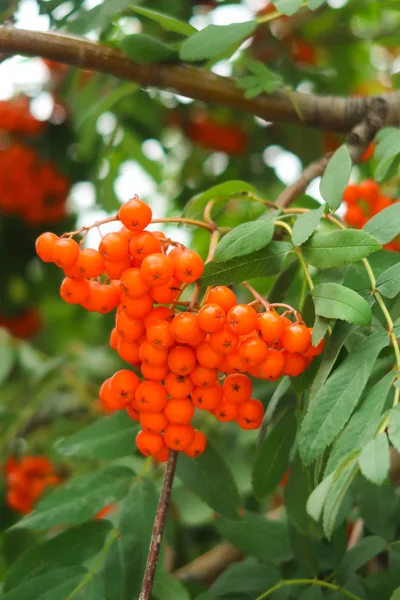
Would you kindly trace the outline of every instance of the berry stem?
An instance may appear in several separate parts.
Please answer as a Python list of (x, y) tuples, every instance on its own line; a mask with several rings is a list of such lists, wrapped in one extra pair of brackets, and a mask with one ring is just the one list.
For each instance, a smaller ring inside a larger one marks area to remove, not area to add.
[(178, 455), (177, 451), (170, 450), (169, 458), (167, 462), (161, 491), (155, 519), (151, 539), (141, 591), (139, 600), (150, 600), (152, 592), (153, 584), (161, 546), (167, 513), (171, 495)]
[(176, 217), (169, 217), (167, 218), (163, 218), (153, 219), (150, 223), (179, 223), (197, 226), (207, 230), (212, 233), (214, 231), (214, 227), (202, 221), (191, 219)]
[(61, 237), (63, 238), (66, 237), (72, 237), (81, 233), (83, 233), (87, 234), (87, 232), (91, 229), (95, 227), (98, 228), (102, 225), (106, 223), (114, 222), (119, 220), (117, 215), (115, 216), (109, 217), (103, 220), (99, 221), (96, 222), (89, 226), (84, 226), (75, 231), (69, 232), (64, 233)]
[(263, 305), (266, 310), (266, 311), (270, 311), (270, 309), (271, 305), (246, 281), (243, 281), (243, 285), (248, 289), (257, 301)]

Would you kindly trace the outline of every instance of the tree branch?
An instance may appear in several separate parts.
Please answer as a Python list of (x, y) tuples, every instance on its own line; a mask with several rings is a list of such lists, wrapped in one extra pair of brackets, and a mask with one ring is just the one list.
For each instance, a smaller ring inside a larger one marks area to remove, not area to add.
[[(124, 80), (134, 81), (145, 87), (153, 87), (172, 90), (184, 96), (197, 100), (222, 104), (230, 108), (245, 111), (268, 121), (296, 123), (303, 126), (320, 128), (326, 130), (348, 132), (365, 117), (371, 97), (353, 97), (349, 98), (313, 96), (297, 92), (277, 91), (271, 94), (264, 94), (252, 99), (246, 99), (241, 91), (236, 86), (234, 79), (222, 77), (202, 69), (182, 64), (162, 64), (140, 65), (132, 61), (118, 50), (101, 44), (74, 37), (52, 32), (38, 32), (19, 29), (9, 26), (0, 26), (0, 52), (11, 55), (38, 56), (82, 68), (110, 74)], [(387, 117), (383, 125), (398, 125), (400, 121), (400, 91), (383, 95), (389, 106)]]
[[(347, 146), (352, 160), (354, 164), (359, 162), (365, 150), (374, 138), (376, 134), (384, 125), (389, 112), (389, 105), (385, 97), (372, 97), (366, 99), (366, 113), (362, 120), (354, 126), (349, 134), (347, 141)], [(322, 176), (328, 164), (331, 152), (322, 158), (310, 164), (303, 172), (299, 179), (293, 184), (287, 187), (280, 195), (277, 200), (276, 204), (283, 208), (290, 206), (306, 189), (311, 182), (317, 177)]]
[(150, 600), (152, 592), (154, 578), (158, 561), (168, 508), (170, 500), (177, 461), (178, 455), (177, 451), (170, 450), (169, 457), (166, 466), (163, 483), (160, 496), (155, 519), (149, 549), (145, 571), (143, 579), (142, 588), (139, 600)]

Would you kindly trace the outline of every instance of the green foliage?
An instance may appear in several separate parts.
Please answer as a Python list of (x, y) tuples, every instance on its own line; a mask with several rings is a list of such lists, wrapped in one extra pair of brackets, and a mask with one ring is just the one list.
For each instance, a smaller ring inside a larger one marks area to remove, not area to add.
[(385, 297), (389, 298), (393, 298), (400, 293), (400, 263), (397, 263), (379, 275), (376, 281), (376, 286), (378, 291)]
[(231, 55), (238, 45), (239, 45), (253, 33), (257, 25), (256, 21), (250, 21), (242, 23), (236, 23), (228, 25), (209, 25), (204, 29), (185, 40), (180, 49), (180, 59), (186, 61), (197, 62), (217, 57), (228, 51)]
[(217, 207), (222, 202), (225, 204), (232, 196), (236, 196), (246, 198), (246, 193), (256, 193), (255, 188), (250, 184), (244, 181), (236, 180), (231, 180), (217, 185), (193, 197), (187, 204), (184, 210), (183, 215), (188, 218), (195, 219), (201, 219), (206, 205), (212, 200), (218, 201)]
[(369, 233), (381, 244), (385, 244), (393, 240), (400, 232), (400, 203), (395, 203), (390, 206), (371, 218), (363, 227), (364, 231)]
[(175, 577), (169, 573), (165, 572), (157, 572), (157, 574), (152, 593), (158, 600), (190, 600), (190, 596), (184, 585)]
[(247, 598), (252, 598), (273, 586), (279, 581), (279, 571), (275, 568), (269, 565), (261, 564), (253, 560), (249, 559), (241, 563), (230, 565), (227, 569), (208, 590), (211, 599), (220, 598), (234, 597), (240, 594)]
[(233, 258), (250, 254), (268, 245), (272, 239), (274, 231), (273, 219), (263, 218), (254, 222), (245, 223), (240, 225), (224, 236), (218, 244), (214, 254), (214, 262), (224, 262)]
[(389, 468), (389, 446), (386, 433), (382, 432), (366, 444), (362, 450), (359, 459), (359, 463), (362, 474), (370, 481), (375, 484), (380, 485), (384, 482), (388, 474)]
[(24, 582), (3, 596), (4, 600), (20, 600), (24, 597), (24, 600), (56, 600), (62, 598), (67, 598), (69, 594), (72, 594), (81, 581), (82, 577), (86, 575), (87, 571), (81, 567), (67, 567), (54, 570)]
[(350, 155), (346, 145), (342, 145), (332, 156), (329, 161), (326, 169), (321, 179), (320, 188), (321, 195), (333, 211), (338, 209), (342, 201), (344, 191), (349, 181), (352, 167), (352, 163)]
[(364, 228), (373, 235), (357, 230), (343, 230), (328, 232), (315, 232), (302, 248), (306, 260), (311, 264), (321, 269), (325, 269), (353, 263), (358, 261), (381, 248), (379, 238), (374, 240), (375, 230), (367, 229), (368, 222)]
[(336, 283), (322, 283), (315, 287), (311, 293), (314, 299), (315, 311), (316, 315), (327, 318), (341, 319), (353, 324), (369, 326), (372, 318), (371, 310), (367, 302), (358, 294), (352, 290)]
[(284, 81), (280, 75), (270, 70), (264, 65), (257, 61), (247, 61), (246, 66), (253, 74), (251, 75), (240, 77), (237, 81), (237, 87), (244, 90), (244, 94), (246, 98), (252, 98), (263, 93), (271, 93), (283, 85)]
[(11, 343), (11, 338), (4, 332), (0, 330), (0, 385), (6, 380), (14, 364), (15, 358), (15, 353)]
[(195, 28), (181, 20), (160, 12), (152, 10), (142, 7), (135, 6), (131, 6), (131, 9), (136, 13), (160, 24), (165, 30), (177, 33), (185, 36), (189, 36), (193, 34), (197, 31)]
[(306, 242), (317, 228), (325, 209), (325, 205), (321, 205), (321, 207), (317, 209), (311, 210), (299, 216), (296, 220), (292, 230), (292, 241), (295, 246), (300, 246)]
[(174, 60), (178, 57), (178, 53), (173, 46), (164, 43), (155, 38), (145, 34), (133, 34), (126, 37), (120, 41), (120, 49), (132, 60), (140, 64), (149, 64), (154, 62)]
[(399, 155), (400, 130), (393, 128), (386, 128), (379, 132), (378, 137), (380, 143), (374, 153), (374, 157), (377, 161), (375, 166), (374, 177), (377, 181), (382, 181), (388, 173), (393, 163)]
[(366, 563), (386, 548), (386, 542), (383, 538), (376, 536), (367, 536), (361, 540), (357, 545), (348, 551), (347, 551), (338, 567), (337, 571), (338, 579), (343, 581), (352, 573), (356, 571)]

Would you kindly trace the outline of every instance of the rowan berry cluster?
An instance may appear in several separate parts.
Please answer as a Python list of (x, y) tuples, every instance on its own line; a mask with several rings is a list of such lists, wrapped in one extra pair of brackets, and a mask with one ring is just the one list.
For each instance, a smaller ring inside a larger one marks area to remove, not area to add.
[[(347, 206), (344, 216), (344, 221), (352, 227), (361, 229), (371, 218), (394, 203), (399, 201), (383, 195), (377, 182), (373, 180), (366, 180), (356, 186), (356, 184), (348, 185), (344, 193), (343, 199)], [(400, 236), (383, 247), (389, 250), (400, 252)]]
[(6, 481), (8, 489), (7, 494), (7, 502), (11, 509), (27, 514), (32, 511), (34, 505), (47, 487), (57, 485), (61, 480), (57, 475), (53, 465), (48, 458), (41, 456), (26, 456), (19, 462), (15, 457), (11, 456), (7, 461), (4, 468), (6, 476)]
[(100, 390), (100, 399), (105, 411), (126, 410), (132, 419), (140, 422), (142, 430), (137, 437), (137, 445), (142, 454), (155, 456), (158, 461), (167, 460), (170, 449), (183, 451), (190, 456), (197, 456), (206, 448), (205, 436), (190, 425), (196, 409), (212, 413), (219, 421), (235, 421), (242, 429), (254, 429), (260, 427), (264, 412), (262, 403), (252, 397), (252, 384), (248, 375), (273, 381), (284, 375), (296, 376), (301, 374), (314, 357), (322, 351), (323, 341), (316, 347), (311, 346), (311, 330), (302, 323), (299, 315), (289, 307), (289, 312), (297, 317), (295, 322), (273, 310), (275, 305), (265, 305), (266, 311), (258, 314), (252, 305), (238, 303), (234, 292), (223, 285), (207, 290), (202, 307), (195, 302), (180, 302), (180, 295), (185, 287), (198, 281), (204, 270), (203, 260), (197, 253), (169, 239), (161, 232), (152, 232), (145, 229), (151, 222), (152, 214), (149, 206), (135, 197), (121, 207), (117, 216), (122, 226), (121, 231), (107, 234), (102, 238), (98, 249), (82, 249), (73, 238), (74, 232), (60, 238), (51, 233), (42, 234), (37, 241), (37, 253), (44, 262), (53, 262), (64, 270), (66, 277), (61, 286), (60, 294), (66, 302), (82, 305), (86, 310), (108, 313), (117, 307), (115, 325), (110, 338), (110, 346), (137, 371), (122, 369), (105, 381)]
[(0, 153), (0, 210), (6, 214), (18, 216), (32, 226), (58, 222), (65, 217), (65, 204), (70, 185), (68, 179), (49, 161), (43, 161), (35, 149), (23, 143), (17, 142), (6, 146)]

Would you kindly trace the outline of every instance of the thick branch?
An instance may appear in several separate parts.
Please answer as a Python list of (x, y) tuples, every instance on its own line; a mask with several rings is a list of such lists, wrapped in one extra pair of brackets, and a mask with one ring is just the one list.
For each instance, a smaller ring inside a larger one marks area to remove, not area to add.
[(152, 533), (145, 571), (139, 600), (150, 600), (152, 592), (154, 578), (157, 566), (162, 540), (172, 489), (178, 456), (178, 452), (170, 450), (169, 457), (166, 466), (163, 483), (158, 505)]
[[(172, 90), (182, 95), (198, 100), (217, 103), (253, 114), (268, 121), (296, 123), (300, 125), (316, 127), (328, 130), (348, 132), (366, 115), (369, 97), (336, 98), (332, 97), (318, 97), (296, 92), (288, 93), (283, 89), (271, 94), (264, 94), (252, 99), (246, 99), (241, 91), (237, 88), (233, 79), (221, 77), (202, 69), (181, 64), (162, 64), (142, 65), (136, 64), (119, 51), (110, 47), (78, 38), (51, 32), (37, 32), (19, 29), (8, 26), (0, 26), (0, 52), (11, 55), (38, 56), (82, 68), (110, 74), (122, 79), (136, 82), (145, 87), (153, 87)], [(398, 125), (400, 121), (400, 92), (393, 92), (384, 96), (388, 103), (389, 109), (385, 125)]]

